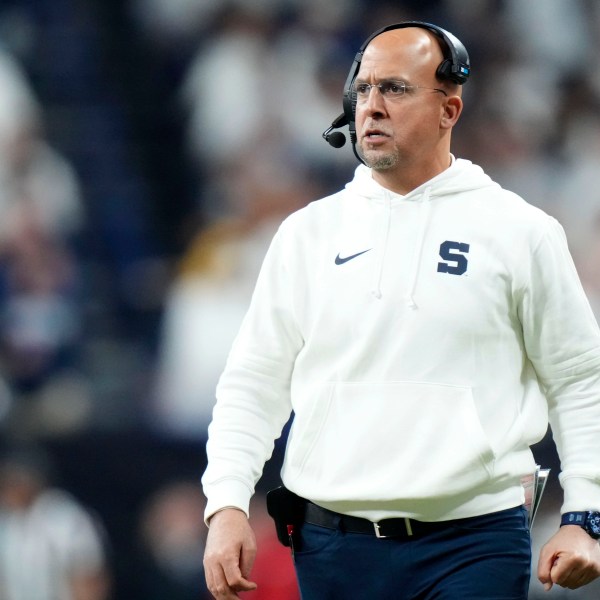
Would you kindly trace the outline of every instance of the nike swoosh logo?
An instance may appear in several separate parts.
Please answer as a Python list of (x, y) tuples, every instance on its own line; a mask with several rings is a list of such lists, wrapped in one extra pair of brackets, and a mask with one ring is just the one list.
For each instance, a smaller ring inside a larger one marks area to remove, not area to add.
[(371, 250), (372, 249), (369, 249), (362, 251), (352, 255), (345, 257), (340, 257), (339, 252), (335, 259), (335, 263), (336, 265), (340, 265), (345, 263)]

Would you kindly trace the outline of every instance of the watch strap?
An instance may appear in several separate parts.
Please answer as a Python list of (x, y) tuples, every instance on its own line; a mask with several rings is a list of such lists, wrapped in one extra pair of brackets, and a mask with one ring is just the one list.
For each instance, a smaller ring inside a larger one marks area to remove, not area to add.
[(576, 511), (572, 512), (567, 512), (561, 515), (561, 519), (560, 526), (567, 525), (577, 525), (581, 527), (585, 526), (587, 519), (588, 515), (588, 511)]
[(575, 525), (579, 526), (595, 540), (600, 540), (600, 511), (588, 511), (576, 512), (578, 511), (564, 513), (561, 518), (561, 526), (566, 525)]

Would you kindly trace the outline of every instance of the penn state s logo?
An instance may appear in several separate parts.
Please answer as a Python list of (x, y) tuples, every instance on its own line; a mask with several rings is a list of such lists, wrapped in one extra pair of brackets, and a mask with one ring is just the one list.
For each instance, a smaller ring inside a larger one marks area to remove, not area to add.
[(462, 243), (454, 241), (444, 241), (440, 246), (439, 255), (443, 260), (443, 262), (438, 262), (437, 268), (437, 272), (458, 275), (462, 275), (467, 271), (468, 265), (468, 260), (466, 255), (469, 253), (470, 245), (466, 243)]

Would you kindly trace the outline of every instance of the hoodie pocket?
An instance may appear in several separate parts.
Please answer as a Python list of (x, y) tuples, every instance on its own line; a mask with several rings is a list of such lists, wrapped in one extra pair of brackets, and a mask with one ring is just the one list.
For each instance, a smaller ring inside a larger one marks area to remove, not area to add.
[(304, 489), (323, 499), (338, 499), (391, 500), (399, 498), (426, 498), (463, 492), (488, 480), (492, 474), (494, 454), (479, 420), (470, 387), (413, 382), (392, 382), (388, 383), (331, 383), (323, 385), (322, 394), (310, 419), (305, 420), (302, 429), (294, 431), (293, 439), (301, 442), (290, 446), (290, 466)]

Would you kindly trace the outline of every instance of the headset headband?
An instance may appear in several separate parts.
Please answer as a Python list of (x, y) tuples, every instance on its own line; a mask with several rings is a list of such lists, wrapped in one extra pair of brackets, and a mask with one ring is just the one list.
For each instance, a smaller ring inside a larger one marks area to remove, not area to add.
[[(387, 31), (410, 27), (419, 27), (430, 31), (443, 42), (442, 47), (444, 53), (445, 59), (438, 68), (436, 75), (441, 79), (448, 79), (453, 81), (458, 84), (464, 84), (470, 75), (470, 62), (468, 54), (465, 47), (456, 36), (440, 27), (426, 22), (418, 21), (406, 21), (400, 23), (389, 25), (378, 30), (371, 35), (362, 45), (355, 58), (355, 66), (359, 67), (364, 51), (368, 45), (374, 38)], [(358, 72), (358, 68), (352, 68), (351, 75), (354, 70), (354, 77)], [(450, 56), (446, 56), (449, 52)]]

